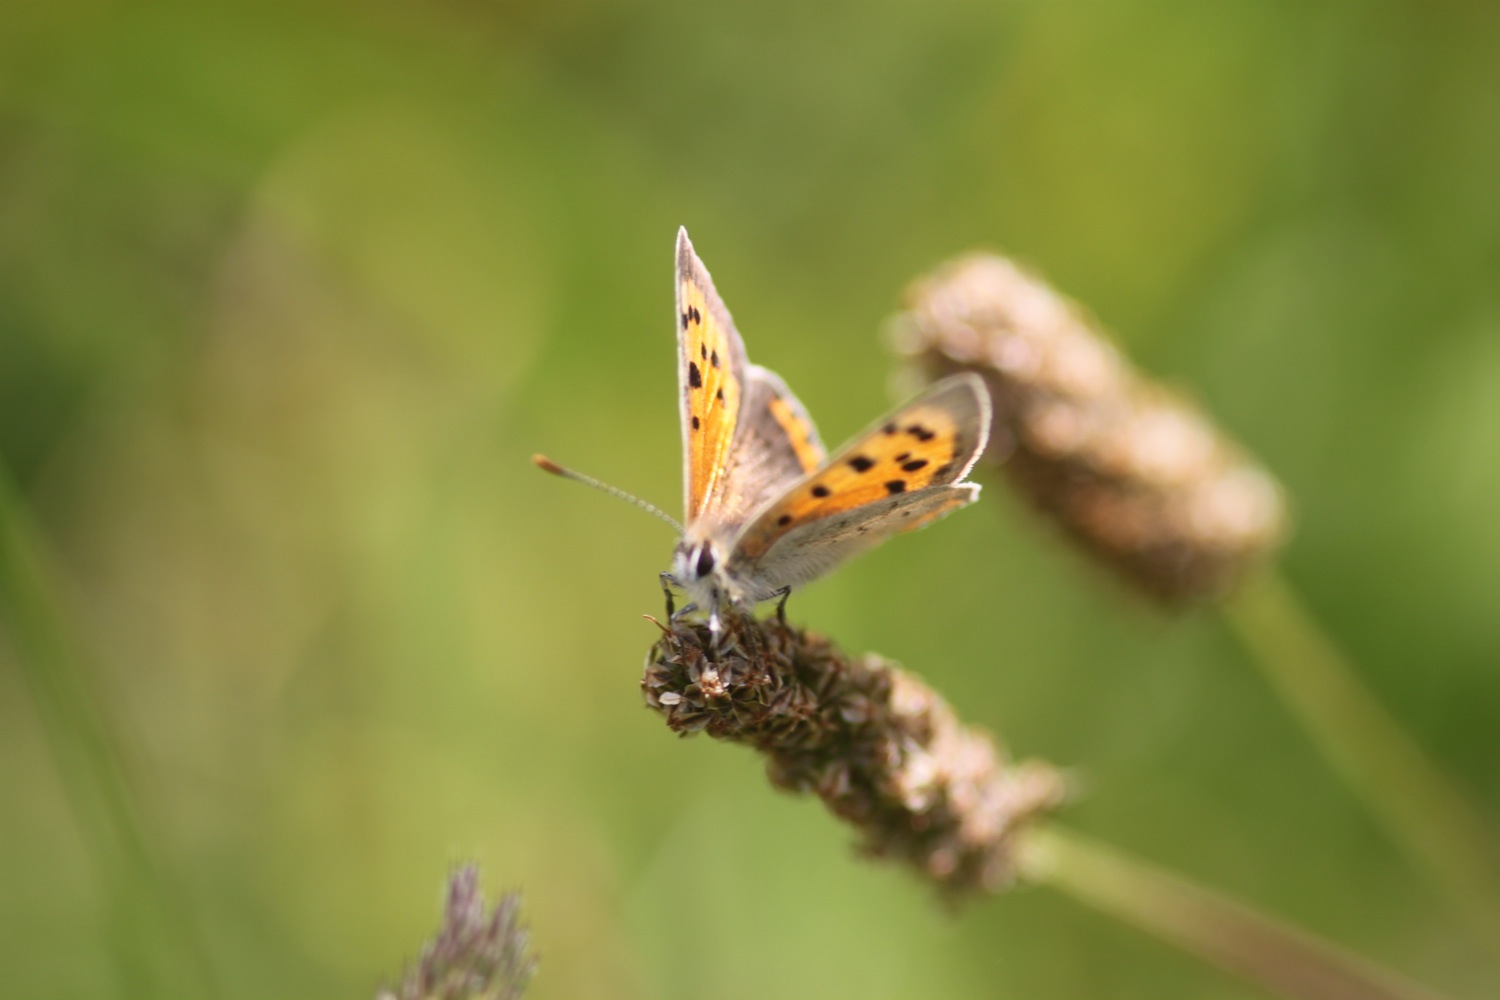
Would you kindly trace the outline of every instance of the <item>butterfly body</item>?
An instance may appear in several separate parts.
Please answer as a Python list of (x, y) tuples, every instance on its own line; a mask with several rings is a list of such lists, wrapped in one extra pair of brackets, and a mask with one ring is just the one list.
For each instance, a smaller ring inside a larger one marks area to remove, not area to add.
[(723, 603), (749, 607), (820, 576), (845, 559), (897, 533), (914, 530), (976, 499), (980, 485), (963, 481), (986, 444), (990, 420), (989, 396), (977, 375), (957, 375), (941, 381), (866, 429), (829, 458), (805, 409), (775, 373), (747, 361), (742, 340), (684, 230), (679, 231), (677, 251), (679, 389), (684, 455), (685, 526), (668, 577), (714, 622)]

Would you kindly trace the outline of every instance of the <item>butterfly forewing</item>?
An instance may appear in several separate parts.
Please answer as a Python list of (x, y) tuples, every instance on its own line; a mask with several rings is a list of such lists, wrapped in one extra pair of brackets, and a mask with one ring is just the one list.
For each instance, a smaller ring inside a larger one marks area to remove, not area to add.
[(745, 379), (745, 354), (742, 342), (708, 272), (696, 256), (685, 230), (679, 230), (676, 269), (679, 387), (684, 444), (685, 518), (690, 530), (697, 520), (713, 513), (714, 497), (725, 489), (731, 448), (735, 438)]
[(765, 565), (779, 541), (796, 531), (848, 513), (855, 524), (888, 509), (907, 511), (907, 517), (884, 523), (879, 537), (916, 528), (972, 499), (978, 488), (934, 495), (930, 509), (913, 497), (903, 496), (957, 483), (966, 475), (986, 443), (990, 420), (988, 393), (976, 375), (960, 375), (943, 380), (854, 439), (818, 470), (789, 486), (785, 494), (760, 511), (735, 540), (735, 559), (746, 566)]

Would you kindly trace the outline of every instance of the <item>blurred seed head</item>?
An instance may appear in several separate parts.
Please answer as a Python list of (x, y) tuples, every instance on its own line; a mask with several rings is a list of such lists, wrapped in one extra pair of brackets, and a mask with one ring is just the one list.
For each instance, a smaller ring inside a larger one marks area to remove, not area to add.
[(903, 860), (953, 895), (1004, 890), (1016, 873), (1016, 836), (1028, 822), (1063, 802), (1066, 787), (1058, 771), (1041, 762), (1010, 763), (991, 735), (963, 725), (945, 701), (919, 679), (876, 655), (850, 659), (824, 638), (772, 620), (759, 621), (730, 612), (716, 646), (707, 625), (683, 621), (673, 623), (648, 653), (642, 685), (646, 702), (679, 734), (705, 732), (717, 739), (749, 744), (766, 756), (769, 778), (782, 789), (818, 794), (830, 810), (859, 830), (861, 850), (870, 856)]
[(529, 931), (519, 923), (520, 894), (507, 892), (490, 911), (480, 890), (477, 867), (465, 865), (450, 878), (442, 927), (424, 949), (417, 965), (409, 969), (399, 989), (379, 991), (375, 1000), (519, 1000), (536, 969), (536, 958), (529, 950)]
[(1287, 515), (1278, 483), (1187, 399), (1140, 374), (1081, 309), (1006, 258), (977, 253), (946, 264), (908, 289), (907, 310), (895, 320), (897, 346), (929, 379), (960, 371), (975, 371), (987, 381), (994, 405), (994, 425), (985, 462), (1002, 465), (1017, 488), (1088, 550), (1156, 599), (1174, 605), (1220, 596), (1282, 541)]

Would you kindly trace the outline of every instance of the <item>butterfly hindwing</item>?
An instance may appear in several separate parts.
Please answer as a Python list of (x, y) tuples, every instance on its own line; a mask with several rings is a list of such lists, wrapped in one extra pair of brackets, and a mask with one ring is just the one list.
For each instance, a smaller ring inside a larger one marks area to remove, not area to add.
[(690, 529), (700, 518), (713, 515), (714, 497), (724, 489), (744, 391), (746, 364), (744, 346), (706, 268), (696, 255), (685, 229), (679, 231), (677, 246), (676, 285), (680, 401), (684, 452), (685, 520)]
[(793, 551), (849, 534), (848, 544), (870, 544), (892, 534), (917, 528), (946, 512), (973, 500), (979, 487), (960, 483), (986, 445), (990, 421), (989, 397), (979, 377), (967, 374), (944, 379), (861, 434), (820, 468), (789, 487), (785, 494), (757, 513), (734, 541), (734, 559), (740, 574), (749, 578), (780, 578), (774, 564)]
[[(810, 473), (819, 467), (826, 458), (826, 452), (810, 416), (799, 400), (789, 390), (782, 379), (773, 372), (760, 366), (751, 365), (751, 384), (762, 389), (764, 410), (780, 432), (786, 453), (782, 463), (789, 469), (795, 468), (798, 476)], [(766, 437), (776, 437), (772, 432), (767, 431)]]
[(821, 465), (826, 455), (812, 421), (801, 404), (774, 372), (753, 363), (746, 368), (745, 386), (735, 439), (729, 453), (727, 468), (711, 509), (703, 513), (713, 532), (722, 535), (736, 532), (752, 514), (783, 494), (790, 485)]
[(966, 482), (931, 486), (918, 491), (888, 496), (863, 506), (847, 509), (817, 520), (806, 522), (777, 537), (765, 554), (754, 562), (735, 563), (731, 568), (744, 580), (748, 594), (754, 600), (770, 599), (787, 587), (813, 580), (844, 560), (893, 536), (921, 527), (977, 499), (980, 484)]

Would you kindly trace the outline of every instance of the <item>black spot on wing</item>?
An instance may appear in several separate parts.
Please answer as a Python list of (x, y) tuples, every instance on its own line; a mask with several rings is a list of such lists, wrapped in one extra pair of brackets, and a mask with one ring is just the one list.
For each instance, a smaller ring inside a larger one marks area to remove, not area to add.
[(899, 429), (895, 423), (887, 423), (882, 429), (883, 433), (889, 436), (895, 435)]
[(889, 493), (893, 495), (904, 492), (906, 488), (906, 482), (903, 480), (891, 480), (884, 484)]
[(906, 428), (906, 432), (923, 442), (931, 441), (937, 433), (923, 426), (924, 425), (914, 423)]
[(720, 368), (720, 361), (716, 349), (710, 354), (710, 362), (714, 368)]
[(778, 518), (777, 523), (780, 526), (785, 526), (791, 523), (793, 517), (789, 514), (783, 514)]
[(905, 472), (915, 472), (927, 466), (930, 462), (926, 459), (915, 459), (904, 463), (901, 467)]
[(721, 404), (724, 402), (724, 396), (723, 389), (719, 388), (716, 392), (715, 397)]
[(700, 428), (700, 418), (696, 415), (694, 415), (691, 420), (692, 429), (696, 431)]
[(820, 484), (812, 487), (811, 491), (810, 491), (813, 496), (819, 498), (825, 498), (830, 495), (830, 490), (825, 486)]
[(874, 460), (864, 455), (857, 455), (848, 460), (848, 464), (857, 472), (864, 473), (874, 466)]
[(702, 379), (700, 370), (696, 362), (690, 362), (689, 373), (689, 383), (692, 388), (702, 388)]

